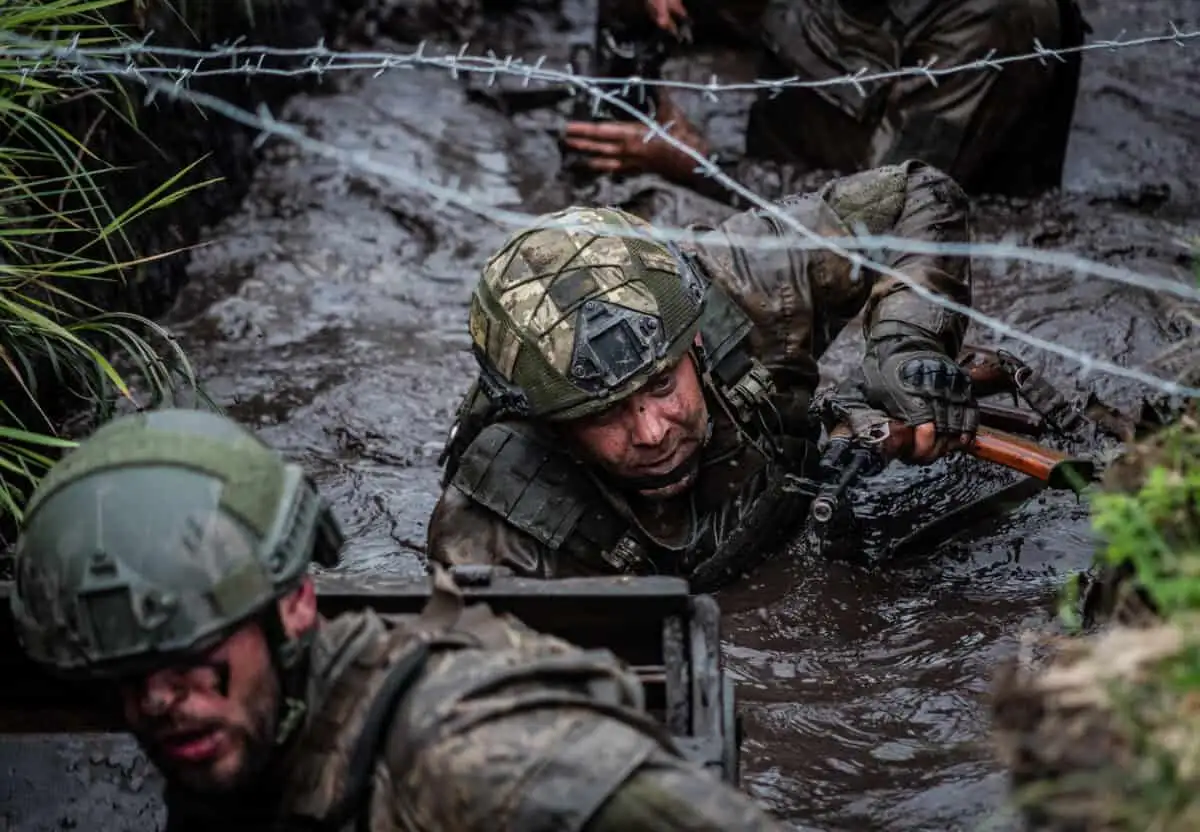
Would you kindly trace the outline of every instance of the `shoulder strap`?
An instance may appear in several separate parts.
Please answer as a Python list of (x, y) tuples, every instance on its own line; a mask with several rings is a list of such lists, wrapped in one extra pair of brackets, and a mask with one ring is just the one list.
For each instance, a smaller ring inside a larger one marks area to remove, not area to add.
[(460, 457), (483, 428), (497, 418), (500, 410), (487, 398), (478, 379), (470, 386), (458, 407), (446, 441), (437, 460), (438, 467), (444, 467), (440, 485), (444, 488), (456, 472)]
[(351, 749), (342, 799), (328, 821), (328, 830), (341, 830), (356, 819), (359, 832), (369, 832), (369, 802), (375, 764), (382, 752), (402, 700), (422, 676), (435, 645), (440, 648), (461, 647), (466, 641), (447, 634), (454, 629), (466, 608), (463, 595), (448, 572), (436, 563), (433, 568), (430, 599), (415, 621), (416, 632), (423, 633), (388, 671), (365, 716), (360, 733)]
[(369, 804), (375, 764), (387, 739), (391, 723), (399, 708), (399, 703), (421, 676), (430, 655), (430, 644), (425, 640), (418, 640), (389, 670), (369, 708), (360, 733), (353, 747), (347, 768), (347, 777), (342, 799), (326, 821), (326, 828), (331, 831), (345, 829), (354, 821), (358, 832), (369, 832)]
[(742, 424), (748, 424), (752, 419), (755, 411), (768, 402), (775, 390), (772, 375), (751, 353), (749, 342), (752, 325), (750, 318), (715, 281), (709, 279), (705, 307), (700, 324), (700, 329), (705, 365), (715, 385), (717, 394), (730, 406)]

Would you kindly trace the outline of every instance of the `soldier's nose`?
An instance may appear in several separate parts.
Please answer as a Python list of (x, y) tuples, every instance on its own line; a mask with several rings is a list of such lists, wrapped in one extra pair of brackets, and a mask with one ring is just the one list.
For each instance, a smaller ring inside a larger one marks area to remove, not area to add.
[(641, 446), (655, 446), (661, 443), (669, 430), (669, 423), (654, 407), (639, 407), (633, 418), (632, 438), (635, 444)]

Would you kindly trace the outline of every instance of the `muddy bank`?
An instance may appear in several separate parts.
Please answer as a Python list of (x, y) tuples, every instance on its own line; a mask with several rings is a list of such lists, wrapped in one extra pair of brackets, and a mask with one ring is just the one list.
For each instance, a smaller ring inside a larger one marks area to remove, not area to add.
[[(205, 227), (227, 216), (246, 192), (256, 160), (253, 132), (163, 95), (146, 102), (145, 90), (135, 84), (129, 88), (136, 129), (115, 116), (111, 99), (107, 105), (91, 96), (52, 108), (46, 115), (77, 137), (87, 137), (88, 147), (102, 161), (120, 172), (103, 176), (104, 197), (114, 214), (123, 212), (191, 164), (201, 161), (176, 188), (216, 178), (221, 180), (128, 225), (128, 248), (117, 255), (126, 258), (158, 255), (202, 242)], [(109, 11), (109, 17), (132, 38), (151, 37), (151, 45), (203, 50), (241, 35), (279, 48), (314, 45), (338, 13), (336, 0), (254, 0), (233, 6), (220, 16), (202, 8), (174, 8), (167, 4), (122, 4)], [(134, 270), (128, 285), (98, 283), (88, 300), (104, 308), (116, 308), (158, 317), (170, 306), (186, 279), (186, 257), (175, 257), (149, 263)], [(314, 86), (310, 79), (263, 77), (248, 85), (243, 77), (232, 74), (189, 79), (188, 86), (253, 109), (261, 104), (274, 108), (296, 93)], [(157, 55), (148, 62), (165, 66), (195, 66), (195, 60)]]
[[(52, 239), (38, 242), (52, 252), (79, 252), (81, 269), (91, 257), (97, 262), (130, 264), (119, 273), (111, 272), (98, 279), (59, 278), (55, 289), (76, 297), (87, 306), (63, 311), (89, 318), (98, 311), (138, 313), (153, 318), (170, 308), (187, 279), (187, 255), (162, 257), (202, 242), (205, 227), (230, 214), (247, 190), (256, 159), (253, 132), (192, 106), (160, 95), (148, 101), (144, 89), (133, 82), (119, 91), (112, 79), (48, 79), (75, 94), (61, 103), (46, 106), (42, 114), (54, 125), (85, 144), (94, 157), (76, 160), (92, 175), (93, 188), (65, 188), (54, 206), (76, 226), (101, 227), (146, 201), (156, 202), (181, 189), (195, 188), (187, 196), (123, 223), (119, 231), (98, 242), (91, 231), (72, 231), (64, 222)], [(290, 47), (315, 44), (338, 11), (336, 0), (250, 0), (217, 15), (203, 7), (162, 4), (121, 3), (102, 12), (131, 39), (150, 37), (154, 45), (204, 50), (244, 33), (273, 46)], [(14, 412), (11, 422), (37, 429), (71, 416), (80, 406), (78, 380), (39, 355), (33, 367), (23, 368), (23, 388), (6, 372), (0, 382), (0, 395)], [(277, 107), (292, 94), (314, 86), (311, 78), (262, 78), (252, 85), (234, 74), (190, 79), (189, 87), (250, 107)], [(66, 174), (61, 161), (28, 164), (27, 175), (55, 181)], [(195, 67), (195, 60), (157, 55), (144, 63)], [(35, 131), (8, 137), (11, 145), (35, 140), (34, 152), (46, 151)], [(0, 524), (0, 541), (6, 545), (14, 534), (8, 522)], [(63, 296), (48, 297), (53, 306), (63, 308)], [(102, 350), (112, 348), (112, 341), (95, 338)], [(25, 390), (38, 390), (36, 405)]]
[[(465, 301), (481, 261), (508, 231), (454, 206), (440, 206), (408, 189), (279, 147), (268, 151), (240, 208), (211, 231), (212, 243), (189, 263), (190, 284), (169, 319), (217, 399), (316, 474), (352, 537), (346, 570), (371, 573), (418, 570), (426, 519), (437, 495), (436, 454), (471, 369), (464, 329)], [(921, 557), (878, 563), (813, 563), (790, 551), (751, 580), (722, 594), (727, 659), (737, 676), (747, 732), (744, 781), (749, 791), (800, 830), (956, 830), (996, 821), (1006, 786), (986, 747), (983, 697), (996, 662), (1013, 652), (1021, 629), (1046, 625), (1062, 575), (1087, 564), (1091, 543), (1084, 509), (1069, 497), (1048, 496)], [(1183, 93), (1199, 80), (1192, 49), (1170, 46), (1087, 56), (1065, 191), (1025, 205), (981, 205), (980, 237), (1064, 250), (1158, 274), (1175, 273), (1174, 239), (1197, 228), (1200, 211), (1188, 178), (1196, 163), (1181, 150), (1200, 125), (1200, 105)], [(476, 204), (544, 210), (564, 199), (552, 181), (559, 163), (553, 140), (466, 100), (460, 85), (439, 72), (339, 78), (336, 87), (292, 100), (284, 114), (324, 140), (468, 192)], [(1164, 302), (1118, 285), (1018, 264), (979, 263), (977, 301), (983, 311), (1049, 339), (1129, 363), (1148, 361), (1179, 334), (1162, 325)], [(123, 767), (128, 745), (98, 748), (58, 740), (38, 744), (36, 756), (12, 743), (0, 744), (0, 767), (22, 767), (8, 800), (12, 829), (28, 832), (90, 807), (103, 812), (155, 811), (151, 780)], [(924, 470), (891, 470), (857, 499), (866, 556), (883, 559), (887, 537), (1007, 481), (1007, 475), (970, 461), (956, 460)], [(669, 222), (724, 214), (718, 206), (648, 178), (617, 191)], [(1183, 27), (1198, 24), (1189, 0), (1162, 1), (1092, 13), (1099, 38), (1174, 18)], [(683, 99), (702, 123), (731, 143), (746, 102), (731, 95), (709, 104)], [(1088, 378), (1113, 403), (1131, 405), (1144, 392), (1116, 378)], [(1074, 364), (1020, 349), (1068, 389), (1078, 381)], [(703, 81), (719, 61), (725, 78), (740, 62), (714, 53), (685, 68)], [(857, 358), (852, 332), (823, 361), (830, 374)], [(67, 762), (79, 771), (48, 810), (44, 790)], [(535, 53), (538, 39), (564, 40), (551, 19), (525, 38)], [(569, 4), (562, 25), (577, 26), (584, 14)], [(90, 778), (107, 784), (87, 798)], [(972, 328), (972, 339), (987, 342), (986, 330)]]

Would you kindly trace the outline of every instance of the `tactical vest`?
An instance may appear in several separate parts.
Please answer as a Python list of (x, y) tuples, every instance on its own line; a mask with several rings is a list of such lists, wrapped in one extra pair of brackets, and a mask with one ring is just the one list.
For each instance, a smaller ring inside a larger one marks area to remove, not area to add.
[(688, 576), (697, 591), (716, 587), (754, 566), (791, 532), (812, 494), (805, 477), (815, 472), (818, 430), (812, 422), (785, 430), (772, 398), (776, 391), (770, 373), (748, 352), (751, 321), (717, 284), (710, 282), (700, 328), (700, 362), (709, 405), (738, 431), (740, 484), (719, 509), (694, 517), (692, 533), (683, 544), (669, 545), (653, 539), (639, 524), (626, 503), (587, 466), (571, 455), (553, 435), (533, 423), (506, 419), (476, 385), (467, 393), (440, 461), (446, 465), (441, 487), (454, 486), (471, 500), (503, 518), (506, 523), (535, 539), (554, 561), (569, 560), (584, 573), (675, 574)]

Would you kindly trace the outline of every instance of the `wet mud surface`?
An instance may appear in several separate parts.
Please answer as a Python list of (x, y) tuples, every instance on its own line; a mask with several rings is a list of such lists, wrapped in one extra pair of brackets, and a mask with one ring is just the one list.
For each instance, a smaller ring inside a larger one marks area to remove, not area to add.
[[(979, 462), (957, 459), (925, 469), (890, 469), (856, 499), (865, 545), (858, 559), (815, 563), (798, 546), (722, 596), (727, 657), (746, 719), (745, 788), (798, 830), (963, 830), (1007, 828), (1001, 808), (1005, 782), (986, 749), (983, 701), (995, 663), (1015, 650), (1021, 630), (1050, 624), (1062, 576), (1087, 564), (1091, 543), (1085, 509), (1069, 495), (1046, 494), (999, 520), (983, 522), (934, 551), (892, 560), (886, 543), (939, 513), (1009, 482), (1009, 476)], [(363, 573), (419, 571), (425, 523), (438, 491), (437, 453), (472, 368), (465, 331), (465, 302), (479, 265), (508, 229), (407, 188), (279, 146), (271, 149), (241, 210), (216, 227), (190, 267), (192, 281), (169, 319), (215, 399), (315, 473), (352, 538), (345, 570)], [(1200, 233), (1196, 137), (1200, 132), (1200, 45), (1169, 45), (1087, 55), (1064, 191), (1030, 203), (980, 203), (979, 238), (1060, 250), (1158, 275), (1182, 275), (1180, 240)], [(322, 94), (295, 98), (283, 114), (320, 138), (469, 193), (478, 205), (549, 211), (572, 197), (553, 184), (560, 160), (552, 137), (467, 100), (461, 83), (434, 71), (339, 79)], [(1104, 280), (1021, 263), (977, 261), (976, 305), (1018, 329), (1132, 366), (1148, 362), (1187, 330), (1169, 323), (1174, 302)], [(122, 739), (101, 746), (59, 739), (0, 742), (0, 826), (23, 832), (85, 825), (113, 829), (149, 829), (158, 813), (153, 778)], [(1097, 38), (1200, 25), (1200, 12), (1190, 0), (1086, 4)], [(1070, 391), (1089, 387), (1114, 406), (1133, 407), (1148, 390), (1101, 373), (1082, 378), (1076, 363), (1006, 342), (974, 323), (968, 340), (1011, 347)], [(618, 189), (666, 222), (723, 217), (729, 210), (645, 176)], [(714, 102), (680, 101), (717, 140), (735, 148), (748, 97), (727, 95)], [(749, 63), (715, 53), (672, 71), (706, 81), (715, 67), (726, 79)], [(554, 22), (536, 16), (519, 38), (531, 54), (563, 37)], [(831, 376), (858, 359), (858, 333), (848, 332), (822, 361)], [(585, 16), (570, 5), (561, 24), (569, 29)], [(64, 768), (71, 779), (48, 798), (46, 784), (61, 782)]]

